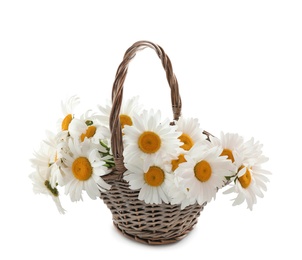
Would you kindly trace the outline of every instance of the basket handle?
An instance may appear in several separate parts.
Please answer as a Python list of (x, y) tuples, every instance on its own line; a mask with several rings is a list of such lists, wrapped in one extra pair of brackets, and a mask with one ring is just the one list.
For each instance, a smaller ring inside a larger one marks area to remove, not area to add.
[(181, 112), (181, 105), (182, 107), (181, 98), (179, 92), (178, 83), (176, 78), (173, 72), (171, 61), (162, 48), (158, 45), (148, 41), (138, 41), (131, 46), (125, 53), (123, 60), (119, 66), (117, 70), (114, 83), (112, 89), (112, 108), (109, 121), (110, 125), (111, 135), (111, 147), (115, 163), (115, 168), (119, 175), (121, 176), (126, 169), (123, 162), (123, 147), (122, 134), (119, 117), (123, 96), (123, 85), (127, 74), (128, 68), (129, 63), (135, 56), (137, 52), (146, 48), (147, 47), (153, 49), (161, 60), (163, 67), (166, 72), (166, 77), (171, 90), (171, 97), (173, 116), (174, 120), (178, 120), (180, 116)]

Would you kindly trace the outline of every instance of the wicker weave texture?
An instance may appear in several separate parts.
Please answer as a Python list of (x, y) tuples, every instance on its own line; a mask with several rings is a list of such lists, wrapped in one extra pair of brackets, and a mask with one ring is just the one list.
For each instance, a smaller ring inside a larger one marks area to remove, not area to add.
[(114, 225), (126, 236), (139, 242), (151, 244), (167, 244), (177, 242), (183, 238), (192, 230), (196, 223), (201, 211), (205, 205), (205, 204), (201, 206), (196, 204), (187, 207), (183, 210), (180, 210), (180, 205), (161, 204), (157, 205), (153, 204), (147, 204), (142, 201), (138, 200), (138, 191), (134, 191), (130, 190), (127, 183), (123, 181), (115, 181), (111, 183), (113, 186), (110, 191), (111, 192), (102, 193), (101, 198), (111, 211)]

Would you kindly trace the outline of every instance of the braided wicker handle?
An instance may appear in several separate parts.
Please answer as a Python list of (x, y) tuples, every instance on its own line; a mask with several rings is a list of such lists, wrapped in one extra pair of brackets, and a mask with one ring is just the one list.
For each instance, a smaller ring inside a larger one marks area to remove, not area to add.
[(172, 104), (173, 116), (174, 120), (178, 120), (181, 113), (181, 98), (179, 94), (178, 82), (173, 72), (171, 61), (162, 48), (158, 45), (148, 41), (138, 41), (131, 46), (125, 53), (123, 60), (119, 66), (116, 73), (115, 79), (112, 90), (112, 110), (110, 116), (111, 144), (112, 152), (114, 157), (116, 170), (120, 176), (126, 170), (124, 166), (123, 159), (123, 150), (122, 133), (120, 124), (119, 117), (123, 96), (123, 85), (127, 74), (128, 68), (129, 63), (135, 56), (138, 51), (142, 50), (147, 47), (154, 49), (160, 59), (161, 59), (163, 67), (166, 71), (166, 75), (171, 91), (171, 100)]

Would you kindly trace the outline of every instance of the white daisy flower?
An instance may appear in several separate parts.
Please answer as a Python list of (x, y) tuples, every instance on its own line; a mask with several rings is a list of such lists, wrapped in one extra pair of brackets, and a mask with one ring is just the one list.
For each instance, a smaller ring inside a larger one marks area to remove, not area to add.
[(51, 187), (54, 188), (59, 184), (61, 187), (64, 183), (63, 177), (61, 169), (62, 165), (60, 152), (63, 146), (63, 143), (58, 141), (55, 135), (51, 132), (47, 130), (47, 139), (42, 142), (39, 151), (34, 153), (35, 158), (31, 159), (32, 165), (34, 167), (47, 172)]
[(177, 131), (181, 131), (181, 136), (180, 134), (179, 138), (182, 143), (181, 148), (186, 151), (188, 151), (192, 148), (195, 143), (202, 141), (206, 139), (206, 137), (203, 133), (202, 129), (201, 129), (197, 118), (186, 118), (180, 117), (178, 121), (174, 122), (177, 126)]
[(86, 111), (88, 112), (83, 115), (82, 115), (80, 119), (74, 118), (71, 122), (69, 126), (69, 131), (70, 135), (72, 138), (80, 140), (82, 142), (86, 138), (87, 138), (91, 139), (92, 143), (99, 144), (101, 140), (106, 142), (107, 144), (110, 137), (110, 132), (108, 128), (104, 126), (100, 125), (96, 115), (95, 114), (89, 115), (90, 111)]
[(119, 119), (120, 119), (120, 124), (123, 129), (125, 125), (129, 125), (129, 126), (133, 125), (133, 116), (137, 114), (140, 114), (142, 110), (142, 106), (139, 102), (139, 96), (135, 96), (130, 99), (126, 100), (126, 101), (121, 107)]
[(237, 134), (232, 133), (228, 133), (224, 134), (225, 133), (221, 132), (220, 137), (220, 139), (216, 137), (210, 136), (210, 140), (209, 147), (213, 147), (217, 146), (222, 148), (223, 149), (221, 155), (222, 156), (227, 156), (227, 159), (231, 160), (237, 168), (241, 166), (242, 157), (244, 153), (244, 148), (243, 144), (244, 140), (243, 137), (242, 137)]
[(180, 117), (178, 121), (175, 122), (177, 129), (178, 132), (181, 132), (181, 136), (180, 134), (179, 139), (182, 143), (180, 152), (178, 155), (178, 158), (171, 161), (172, 167), (172, 171), (174, 171), (178, 168), (179, 164), (185, 162), (185, 154), (192, 148), (195, 143), (200, 142), (206, 140), (206, 136), (203, 133), (202, 129), (201, 129), (199, 124), (198, 119), (190, 118), (186, 118)]
[(59, 193), (56, 187), (52, 187), (49, 180), (49, 174), (47, 170), (47, 169), (41, 167), (37, 167), (36, 171), (32, 173), (29, 177), (32, 181), (33, 185), (33, 190), (35, 194), (43, 194), (51, 196), (51, 197), (55, 204), (58, 210), (61, 214), (65, 214), (65, 210), (62, 206), (59, 197)]
[(234, 199), (233, 206), (242, 204), (245, 200), (247, 203), (247, 207), (252, 211), (253, 205), (257, 203), (257, 197), (262, 198), (264, 195), (262, 191), (267, 191), (266, 184), (269, 180), (266, 175), (272, 174), (270, 172), (263, 169), (261, 165), (269, 159), (261, 155), (260, 157), (251, 158), (241, 165), (237, 174), (237, 176), (230, 188), (224, 192), (224, 194), (235, 193), (237, 194), (237, 197)]
[(57, 188), (58, 183), (63, 184), (62, 173), (60, 169), (61, 165), (61, 161), (59, 158), (58, 148), (56, 146), (55, 136), (51, 132), (47, 132), (48, 140), (43, 141), (38, 152), (34, 152), (34, 158), (30, 160), (35, 171), (29, 176), (33, 183), (33, 189), (34, 193), (39, 194), (43, 194), (51, 196), (56, 205), (58, 210), (62, 214), (66, 213), (62, 207), (59, 198), (59, 192)]
[(134, 163), (130, 163), (125, 165), (128, 170), (124, 174), (124, 180), (128, 181), (130, 189), (135, 190), (140, 190), (138, 198), (140, 200), (142, 200), (149, 204), (160, 204), (163, 200), (165, 203), (169, 203), (169, 188), (171, 187), (173, 180), (173, 176), (165, 170), (170, 167), (166, 165), (159, 159), (161, 157), (156, 157), (154, 161), (147, 170), (143, 170), (143, 164), (142, 159), (137, 159)]
[(142, 115), (133, 117), (133, 126), (125, 126), (124, 131), (124, 160), (126, 163), (130, 163), (138, 158), (142, 159), (144, 163), (143, 168), (145, 171), (149, 168), (156, 157), (160, 157), (167, 162), (177, 158), (179, 148), (181, 144), (179, 139), (180, 133), (176, 131), (176, 126), (171, 126), (168, 119), (161, 121), (161, 115), (159, 110), (155, 114), (153, 110), (149, 112), (144, 110)]
[[(125, 125), (130, 125), (130, 127), (133, 123), (133, 119), (132, 119), (135, 114), (139, 114), (142, 110), (142, 106), (139, 102), (139, 96), (135, 96), (130, 99), (126, 100), (125, 103), (122, 103), (120, 113), (119, 120), (120, 118), (120, 124), (123, 129)], [(105, 126), (109, 127), (109, 119), (112, 107), (112, 103), (108, 101), (105, 107), (101, 106), (99, 106), (100, 111), (104, 114), (100, 116), (99, 117), (101, 121)]]
[(82, 143), (77, 140), (69, 139), (68, 145), (71, 153), (63, 153), (63, 160), (67, 167), (62, 169), (66, 174), (65, 195), (69, 194), (72, 201), (82, 200), (82, 191), (85, 190), (91, 199), (96, 199), (100, 194), (99, 190), (106, 191), (112, 187), (108, 184), (100, 177), (109, 173), (108, 169), (105, 165), (106, 158), (101, 158), (101, 157), (97, 149), (91, 149), (91, 145), (90, 141), (86, 138)]
[(185, 156), (186, 162), (180, 164), (178, 168), (176, 169), (175, 174), (177, 178), (179, 187), (181, 187), (183, 191), (188, 193), (188, 197), (193, 199), (201, 205), (205, 202), (209, 202), (213, 198), (215, 198), (217, 190), (223, 186), (224, 186), (226, 180), (225, 176), (229, 176), (234, 175), (235, 167), (230, 160), (220, 156), (222, 149), (218, 147), (213, 147), (205, 150), (206, 144), (203, 143), (209, 141), (205, 141), (200, 143), (196, 143)]
[(80, 98), (74, 95), (74, 96), (71, 97), (64, 102), (62, 100), (61, 104), (61, 108), (63, 113), (64, 118), (59, 120), (59, 129), (63, 131), (67, 131), (69, 127), (69, 125), (73, 118), (74, 114), (75, 108), (80, 102)]

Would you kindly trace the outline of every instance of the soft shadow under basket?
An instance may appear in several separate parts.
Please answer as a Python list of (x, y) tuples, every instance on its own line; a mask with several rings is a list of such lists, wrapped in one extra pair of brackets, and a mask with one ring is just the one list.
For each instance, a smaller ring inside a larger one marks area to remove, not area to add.
[(118, 68), (112, 90), (112, 111), (110, 117), (111, 141), (111, 145), (115, 163), (115, 169), (108, 175), (103, 177), (105, 181), (113, 186), (109, 191), (101, 193), (101, 198), (111, 211), (114, 225), (124, 235), (141, 243), (154, 244), (167, 244), (176, 242), (182, 239), (193, 229), (202, 210), (206, 203), (200, 205), (196, 203), (181, 210), (180, 205), (174, 205), (163, 203), (158, 205), (154, 204), (148, 204), (138, 199), (139, 191), (134, 191), (130, 189), (128, 184), (123, 178), (123, 174), (126, 170), (123, 161), (123, 148), (122, 135), (119, 118), (123, 95), (123, 86), (127, 73), (129, 63), (135, 56), (137, 52), (147, 47), (152, 48), (156, 53), (160, 59), (165, 70), (167, 79), (171, 90), (171, 98), (173, 114), (173, 119), (178, 120), (181, 113), (181, 98), (179, 92), (178, 83), (173, 71), (171, 63), (169, 58), (161, 47), (151, 42), (145, 41), (140, 41), (133, 44), (126, 52), (122, 62)]

